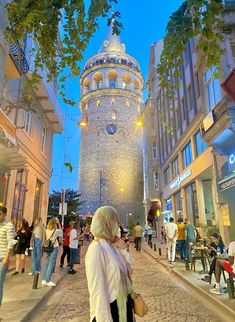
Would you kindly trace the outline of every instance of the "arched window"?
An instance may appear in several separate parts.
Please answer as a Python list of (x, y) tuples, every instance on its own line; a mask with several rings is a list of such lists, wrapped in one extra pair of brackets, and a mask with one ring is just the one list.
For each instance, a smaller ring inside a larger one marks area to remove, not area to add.
[(109, 88), (112, 89), (117, 87), (117, 72), (115, 71), (110, 71), (107, 76), (109, 81)]
[(103, 78), (101, 73), (99, 72), (97, 73), (95, 73), (93, 77), (94, 86), (94, 90), (102, 89), (103, 87)]
[(115, 110), (112, 110), (112, 115), (111, 116), (112, 120), (116, 120), (117, 118), (117, 114)]
[(134, 81), (134, 90), (138, 92), (140, 92), (141, 88), (140, 83), (136, 78)]
[(90, 90), (90, 79), (88, 78), (87, 77), (84, 81), (84, 87), (85, 93), (89, 92)]
[(130, 82), (131, 84), (131, 78), (129, 74), (123, 74), (122, 77), (122, 88), (127, 90), (129, 87)]

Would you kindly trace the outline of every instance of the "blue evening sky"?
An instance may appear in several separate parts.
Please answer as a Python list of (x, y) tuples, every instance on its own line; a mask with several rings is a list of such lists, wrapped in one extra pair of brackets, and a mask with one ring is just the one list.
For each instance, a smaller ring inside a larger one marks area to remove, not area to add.
[[(118, 5), (113, 9), (120, 11), (122, 16), (121, 18), (124, 28), (121, 34), (121, 40), (126, 46), (127, 53), (134, 57), (139, 63), (146, 82), (147, 78), (150, 45), (155, 42), (163, 38), (165, 34), (165, 30), (169, 17), (179, 6), (184, 0), (119, 0)], [(60, 103), (65, 114), (65, 121), (63, 134), (54, 136), (53, 157), (53, 174), (51, 180), (51, 189), (57, 190), (70, 188), (77, 190), (78, 186), (79, 154), (79, 147), (80, 129), (76, 124), (80, 117), (79, 114), (78, 103), (74, 106), (67, 106), (63, 103)], [(84, 56), (84, 61), (80, 64), (82, 68), (88, 58), (97, 53), (106, 35), (107, 29), (107, 19), (101, 19), (100, 24), (100, 28), (90, 41)], [(78, 102), (80, 97), (79, 88), (79, 78), (70, 80), (66, 87), (67, 94)], [(72, 173), (70, 174), (67, 168), (63, 166), (65, 160), (71, 162), (74, 168)]]

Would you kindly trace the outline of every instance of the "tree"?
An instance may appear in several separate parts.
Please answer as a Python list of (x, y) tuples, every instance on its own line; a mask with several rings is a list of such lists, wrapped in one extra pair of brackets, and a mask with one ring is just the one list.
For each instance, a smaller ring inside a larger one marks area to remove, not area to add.
[[(80, 194), (76, 191), (72, 189), (66, 189), (65, 194), (65, 201), (67, 204), (67, 215), (66, 217), (70, 219), (75, 219), (73, 218), (77, 217), (77, 212), (79, 211), (80, 207), (84, 202), (85, 201), (81, 201), (81, 194)], [(61, 191), (57, 191), (53, 190), (52, 193), (50, 193), (49, 197), (48, 214), (52, 216), (58, 216), (59, 214), (59, 205), (61, 202)]]
[[(8, 26), (6, 30), (6, 35), (10, 43), (17, 41), (23, 41), (27, 33), (32, 33), (37, 47), (35, 50), (35, 70), (33, 73), (33, 82), (40, 80), (40, 70), (45, 65), (48, 70), (47, 77), (48, 81), (59, 78), (60, 92), (65, 102), (73, 105), (76, 103), (66, 98), (64, 94), (65, 82), (68, 77), (74, 76), (78, 76), (80, 72), (79, 62), (83, 60), (83, 53), (87, 46), (90, 39), (97, 29), (99, 17), (107, 17), (108, 13), (111, 8), (112, 3), (117, 3), (117, 0), (92, 0), (88, 1), (78, 0), (52, 0), (48, 1), (42, 0), (16, 0), (8, 3), (6, 6), (8, 14)], [(113, 26), (113, 32), (118, 34), (122, 25), (115, 19)], [(108, 25), (114, 17), (119, 18), (120, 14), (116, 11), (108, 21)], [(62, 32), (58, 34), (58, 27), (60, 30), (62, 26)], [(88, 4), (87, 8), (85, 4)]]
[[(219, 69), (221, 58), (224, 53), (224, 49), (220, 46), (223, 39), (223, 28), (224, 24), (220, 17), (224, 9), (223, 0), (185, 0), (177, 11), (173, 13), (167, 25), (167, 34), (164, 40), (164, 47), (161, 56), (160, 63), (157, 70), (159, 82), (159, 87), (167, 92), (169, 99), (174, 100), (174, 90), (178, 88), (179, 84), (178, 83), (179, 76), (181, 75), (182, 55), (190, 38), (198, 36), (198, 47), (201, 52), (201, 59), (206, 66), (209, 69), (215, 66)], [(169, 71), (172, 69), (174, 82), (169, 79)]]

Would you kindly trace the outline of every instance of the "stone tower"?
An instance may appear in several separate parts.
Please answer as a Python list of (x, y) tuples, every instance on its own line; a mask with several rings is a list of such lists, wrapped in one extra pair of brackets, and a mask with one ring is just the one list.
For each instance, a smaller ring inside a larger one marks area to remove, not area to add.
[(125, 52), (125, 45), (121, 43), (118, 36), (112, 34), (112, 26), (110, 26), (107, 36), (103, 43), (99, 52), (88, 60), (80, 79), (81, 94), (80, 107), (82, 118), (80, 122), (81, 130), (79, 185), (79, 191), (86, 202), (83, 207), (82, 212), (91, 211), (92, 215), (100, 205), (111, 205), (116, 208), (123, 223), (127, 225), (128, 219), (143, 221), (144, 216), (143, 209), (143, 189), (142, 140), (143, 130), (137, 127), (136, 123), (140, 116), (142, 100), (143, 79), (138, 62)]

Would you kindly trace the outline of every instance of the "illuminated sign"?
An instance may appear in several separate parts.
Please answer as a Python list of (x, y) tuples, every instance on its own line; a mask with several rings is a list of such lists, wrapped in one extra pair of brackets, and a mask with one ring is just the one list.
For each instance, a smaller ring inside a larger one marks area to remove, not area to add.
[(190, 169), (188, 170), (184, 173), (182, 175), (178, 175), (177, 179), (170, 184), (170, 189), (172, 190), (176, 187), (180, 187), (182, 182), (192, 175), (192, 170)]
[(235, 186), (235, 175), (231, 176), (222, 180), (219, 182), (218, 183), (220, 192), (221, 191), (223, 191)]
[(235, 164), (235, 154), (231, 154), (229, 157), (229, 163), (232, 164), (230, 165)]

